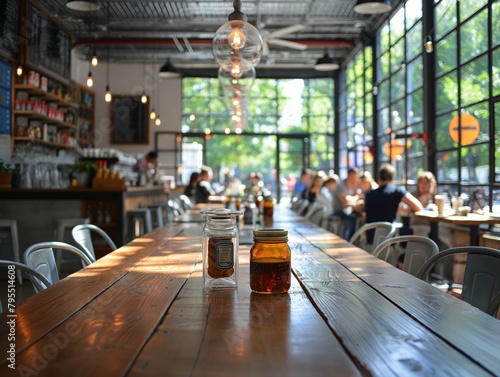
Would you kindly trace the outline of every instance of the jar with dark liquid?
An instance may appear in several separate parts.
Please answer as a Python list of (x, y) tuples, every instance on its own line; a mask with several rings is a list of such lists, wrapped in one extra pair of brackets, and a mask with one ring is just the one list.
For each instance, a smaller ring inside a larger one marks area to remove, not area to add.
[(287, 293), (290, 287), (291, 273), (291, 252), (287, 242), (288, 238), (288, 232), (283, 229), (261, 229), (259, 230), (254, 230), (254, 244), (251, 249), (250, 254), (250, 286), (253, 292), (269, 294), (283, 293)]

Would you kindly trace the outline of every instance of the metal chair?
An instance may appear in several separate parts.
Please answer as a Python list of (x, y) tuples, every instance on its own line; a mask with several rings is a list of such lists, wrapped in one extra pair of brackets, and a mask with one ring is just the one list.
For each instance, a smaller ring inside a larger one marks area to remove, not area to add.
[(297, 211), (296, 211), (298, 215), (304, 215), (308, 208), (310, 204), (309, 200), (307, 199), (303, 199), (303, 200), (300, 204), (300, 205), (297, 209)]
[(194, 204), (188, 196), (184, 194), (180, 194), (182, 195), (179, 195), (179, 200), (181, 203), (181, 204), (185, 210), (194, 208)]
[[(20, 254), (19, 249), (18, 232), (17, 227), (17, 221), (13, 219), (2, 219), (0, 222), (0, 228), (4, 228), (8, 229), (8, 233), (10, 234), (11, 246), (7, 248), (12, 250), (12, 255), (13, 261), (21, 262)], [(17, 274), (17, 279), (19, 284), (23, 284), (22, 275), (20, 271)], [(0, 243), (4, 244), (5, 240), (1, 238), (5, 237), (0, 233)], [(2, 254), (2, 257), (7, 258), (7, 256)]]
[(310, 222), (320, 226), (323, 226), (323, 222), (325, 219), (325, 215), (327, 210), (326, 206), (321, 205), (315, 205), (314, 210), (307, 214), (310, 215), (305, 217), (308, 218)]
[(162, 204), (152, 204), (148, 205), (148, 207), (149, 211), (150, 209), (152, 220), (152, 224), (153, 228), (162, 227), (164, 226), (164, 215), (163, 208)]
[[(92, 262), (87, 253), (72, 245), (61, 242), (53, 241), (51, 242), (44, 242), (33, 244), (26, 249), (23, 255), (24, 263), (31, 268), (43, 275), (50, 284), (53, 284), (59, 281), (59, 276), (54, 255), (54, 249), (59, 249), (68, 251), (80, 257), (84, 266), (90, 265)], [(35, 291), (38, 292), (38, 291), (35, 287)], [(35, 276), (33, 279), (37, 279)]]
[(461, 299), (475, 307), (492, 315), (496, 315), (500, 301), (500, 250), (479, 246), (462, 246), (448, 249), (442, 251), (430, 258), (422, 267), (416, 276), (419, 279), (427, 281), (429, 275), (434, 265), (442, 259), (451, 255), (466, 253), (467, 257), (463, 279)]
[(49, 287), (52, 283), (42, 274), (36, 270), (27, 265), (23, 263), (14, 261), (6, 260), (0, 260), (0, 267), (11, 268), (8, 266), (15, 266), (17, 273), (23, 272), (27, 274), (30, 279), (35, 291), (42, 291)]
[(94, 262), (96, 259), (93, 240), (92, 239), (92, 233), (96, 233), (102, 237), (106, 242), (109, 247), (113, 250), (115, 250), (118, 248), (110, 237), (104, 230), (97, 226), (92, 224), (81, 224), (74, 227), (71, 232), (73, 238), (76, 243), (86, 252), (90, 259)]
[(136, 208), (138, 209), (127, 210), (127, 240), (130, 241), (137, 237), (141, 236), (152, 231), (153, 230), (152, 221), (151, 211), (147, 208)]
[[(421, 236), (408, 235), (406, 236), (399, 236), (390, 238), (382, 242), (373, 250), (372, 254), (382, 260), (389, 261), (396, 250), (395, 246), (399, 245), (403, 251), (404, 255), (403, 271), (407, 272), (414, 276), (418, 273), (426, 261), (439, 252), (439, 246), (434, 241), (429, 238)], [(397, 262), (397, 258), (392, 258), (392, 260)], [(403, 243), (407, 243), (405, 247), (403, 247)]]
[[(86, 224), (90, 223), (90, 218), (64, 218), (57, 220), (57, 226), (55, 230), (54, 237), (54, 241), (63, 242), (67, 243), (71, 242), (71, 237), (70, 232), (73, 227), (80, 224)], [(60, 270), (65, 261), (62, 254), (62, 250), (56, 250), (55, 259), (56, 257), (56, 263), (58, 270)]]
[[(363, 249), (370, 252), (375, 248), (382, 242), (394, 236), (396, 232), (396, 228), (393, 223), (381, 221), (383, 222), (379, 222), (367, 223), (360, 227), (353, 235), (349, 240), (350, 243)], [(368, 231), (374, 230), (374, 235), (372, 244), (368, 244), (366, 237)]]

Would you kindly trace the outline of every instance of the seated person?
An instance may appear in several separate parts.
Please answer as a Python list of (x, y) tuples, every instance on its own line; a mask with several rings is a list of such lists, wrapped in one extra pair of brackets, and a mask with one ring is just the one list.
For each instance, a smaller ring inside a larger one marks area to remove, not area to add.
[[(393, 222), (396, 218), (397, 213), (400, 202), (405, 203), (411, 211), (415, 212), (424, 208), (417, 198), (416, 198), (403, 187), (396, 186), (394, 182), (396, 174), (396, 169), (388, 163), (384, 163), (379, 170), (378, 179), (380, 185), (377, 189), (367, 192), (365, 196), (364, 210), (366, 215), (366, 223), (378, 222), (379, 221)], [(370, 230), (367, 234), (367, 242), (372, 245), (374, 232)]]
[(212, 187), (210, 182), (211, 182), (213, 175), (212, 168), (205, 166), (203, 166), (199, 174), (198, 181), (195, 192), (195, 203), (209, 203), (209, 196), (216, 194)]
[(348, 168), (347, 177), (339, 183), (333, 193), (333, 202), (334, 210), (333, 217), (339, 217), (342, 221), (344, 228), (343, 234), (339, 235), (348, 241), (351, 238), (356, 229), (357, 218), (358, 218), (357, 214), (354, 210), (356, 205), (357, 199), (358, 181), (359, 173), (357, 167)]
[(199, 173), (197, 172), (192, 172), (191, 177), (190, 175), (190, 180), (184, 191), (184, 195), (188, 196), (192, 200), (195, 196), (196, 191), (196, 187), (198, 183), (199, 177)]

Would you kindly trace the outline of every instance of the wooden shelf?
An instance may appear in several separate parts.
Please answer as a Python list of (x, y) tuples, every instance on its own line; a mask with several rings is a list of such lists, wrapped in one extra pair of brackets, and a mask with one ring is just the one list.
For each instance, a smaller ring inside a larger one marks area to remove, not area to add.
[(37, 143), (51, 147), (62, 148), (74, 149), (79, 147), (58, 143), (45, 141), (28, 137), (13, 137), (12, 140), (14, 142), (32, 142)]
[(60, 127), (68, 128), (78, 130), (79, 128), (78, 126), (72, 123), (63, 122), (55, 119), (50, 118), (31, 110), (16, 110), (12, 113), (17, 116), (23, 116), (28, 117), (32, 119), (37, 119), (42, 120), (47, 123), (50, 124), (56, 125)]
[(33, 95), (38, 95), (43, 96), (46, 101), (52, 102), (56, 102), (60, 106), (78, 108), (79, 104), (67, 100), (61, 97), (49, 92), (43, 90), (43, 89), (27, 84), (14, 84), (14, 89), (18, 91), (24, 91), (28, 92)]

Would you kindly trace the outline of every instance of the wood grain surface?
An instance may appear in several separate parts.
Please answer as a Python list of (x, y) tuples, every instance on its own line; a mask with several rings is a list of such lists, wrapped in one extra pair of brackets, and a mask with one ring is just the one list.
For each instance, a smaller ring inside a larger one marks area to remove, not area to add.
[[(10, 369), (6, 358), (0, 359), (0, 376), (335, 376), (477, 376), (500, 375), (500, 353), (497, 346), (500, 333), (500, 321), (400, 270), (303, 219), (296, 221), (294, 213), (276, 208), (274, 225), (288, 229), (292, 255), (292, 285), (288, 294), (268, 295), (252, 293), (249, 286), (249, 245), (241, 245), (238, 288), (204, 289), (202, 275), (202, 223), (182, 223), (160, 228), (118, 249), (21, 304), (16, 310), (16, 370)], [(9, 348), (8, 327), (0, 327), (0, 350), (4, 356)], [(7, 313), (2, 313), (0, 321), (7, 324)]]

